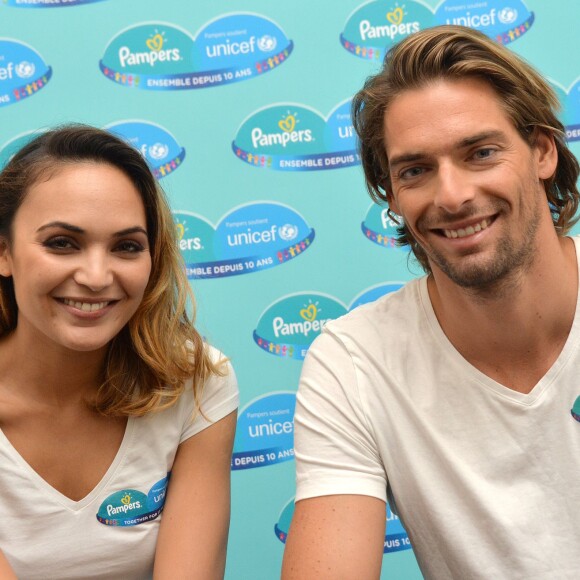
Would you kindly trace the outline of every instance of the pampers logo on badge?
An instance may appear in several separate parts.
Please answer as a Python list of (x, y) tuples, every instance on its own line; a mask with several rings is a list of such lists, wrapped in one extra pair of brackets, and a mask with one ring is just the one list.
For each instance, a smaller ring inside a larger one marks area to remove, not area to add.
[(522, 0), (484, 0), (467, 2), (463, 0), (445, 0), (438, 7), (435, 14), (436, 24), (453, 24), (467, 26), (479, 30), (491, 38), (502, 44), (508, 44), (525, 34), (530, 28), (534, 21), (534, 13), (529, 11)]
[(396, 244), (396, 239), (398, 235), (397, 228), (398, 226), (392, 218), (388, 214), (388, 208), (380, 206), (376, 204), (372, 204), (367, 213), (365, 219), (361, 225), (361, 230), (367, 239), (383, 247), (390, 249), (400, 248)]
[(231, 467), (232, 471), (266, 466), (287, 461), (294, 458), (294, 415), (296, 400), (295, 393), (287, 392), (273, 392), (254, 399), (239, 411)]
[(166, 492), (170, 474), (154, 484), (147, 494), (137, 490), (131, 489), (122, 490), (109, 495), (102, 503), (96, 516), (98, 521), (104, 525), (125, 527), (137, 525), (157, 518), (163, 509), (165, 502)]
[(222, 16), (203, 26), (194, 38), (189, 32), (169, 23), (156, 22), (139, 24), (122, 31), (111, 40), (100, 63), (101, 70), (106, 77), (122, 85), (151, 90), (177, 90), (203, 88), (236, 82), (261, 75), (281, 65), (291, 55), (293, 44), (273, 21), (257, 14), (235, 13)]
[(0, 106), (10, 105), (33, 95), (45, 87), (52, 75), (52, 68), (47, 65), (39, 54), (31, 47), (18, 41), (10, 39), (0, 39)]
[(325, 294), (309, 292), (287, 295), (271, 305), (261, 315), (253, 335), (254, 340), (259, 347), (271, 354), (296, 360), (303, 360), (310, 345), (319, 334), (327, 321), (338, 318), (347, 312), (346, 306), (333, 297)]
[(105, 0), (2, 0), (6, 5), (19, 8), (44, 8), (63, 7), (67, 7), (100, 2)]
[(562, 106), (562, 121), (565, 126), (566, 134), (566, 139), (570, 142), (580, 141), (580, 77), (567, 90), (558, 83), (554, 81), (550, 81), (552, 86), (556, 93)]
[[(384, 554), (410, 549), (412, 548), (407, 534), (403, 527), (399, 518), (392, 512), (388, 503), (386, 504), (386, 534), (384, 542)], [(286, 543), (295, 507), (294, 498), (292, 498), (283, 508), (274, 527), (274, 531), (276, 536), (282, 543)]]
[(109, 131), (119, 136), (140, 151), (149, 164), (156, 178), (160, 179), (171, 173), (180, 166), (185, 156), (185, 149), (179, 145), (174, 136), (161, 126), (143, 120), (129, 120), (115, 123), (104, 127)]
[(434, 16), (431, 9), (418, 0), (407, 0), (403, 3), (381, 0), (377, 0), (363, 4), (348, 17), (343, 33), (339, 36), (342, 46), (352, 54), (361, 58), (380, 61), (391, 47), (407, 36), (422, 29), (434, 26)]
[(350, 114), (350, 99), (336, 106), (326, 120), (318, 111), (300, 104), (290, 103), (281, 103), (268, 106), (255, 112), (243, 121), (232, 144), (233, 151), (239, 159), (253, 166), (286, 171), (304, 171), (332, 169), (360, 164), (360, 159), (356, 149), (355, 137)]
[(215, 227), (203, 217), (184, 211), (179, 211), (174, 213), (178, 235), (178, 243), (186, 264), (187, 276), (191, 279), (228, 277), (262, 270), (274, 267), (289, 261), (301, 255), (309, 248), (315, 237), (315, 232), (308, 225), (302, 216), (289, 206), (270, 202), (254, 202), (233, 209), (221, 219)]

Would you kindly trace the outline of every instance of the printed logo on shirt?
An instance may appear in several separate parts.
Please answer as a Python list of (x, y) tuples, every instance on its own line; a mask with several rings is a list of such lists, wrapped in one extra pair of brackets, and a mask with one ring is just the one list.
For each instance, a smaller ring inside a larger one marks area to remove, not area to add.
[(295, 393), (289, 392), (275, 392), (268, 393), (253, 400), (242, 408), (239, 412), (231, 466), (231, 470), (240, 470), (266, 466), (292, 460), (294, 456), (294, 416), (296, 401)]
[(237, 82), (261, 75), (278, 67), (291, 55), (293, 44), (277, 24), (265, 17), (256, 14), (232, 13), (213, 20), (202, 27), (194, 38), (188, 31), (171, 24), (160, 22), (141, 23), (122, 31), (111, 40), (100, 63), (101, 72), (112, 81), (125, 86), (148, 90), (184, 90), (210, 87)]
[[(398, 235), (397, 229), (398, 225), (388, 214), (388, 208), (373, 203), (370, 207), (364, 220), (361, 225), (362, 232), (367, 239), (372, 242), (387, 249), (401, 249), (396, 244), (396, 239)], [(402, 224), (402, 217), (400, 220)]]
[(580, 395), (575, 401), (573, 406), (571, 410), (571, 414), (572, 416), (576, 421), (580, 422)]
[(340, 317), (347, 312), (346, 306), (330, 295), (311, 292), (305, 292), (285, 296), (269, 306), (261, 315), (253, 335), (255, 343), (266, 352), (273, 355), (296, 360), (303, 360), (310, 345), (319, 334), (327, 321)]
[[(384, 542), (384, 554), (411, 549), (410, 541), (406, 532), (401, 523), (400, 519), (392, 512), (388, 503), (386, 504), (386, 534)], [(294, 498), (292, 498), (283, 508), (274, 527), (274, 531), (276, 536), (282, 543), (286, 543), (295, 507)]]
[(40, 55), (31, 47), (19, 41), (10, 39), (0, 39), (0, 107), (16, 103), (36, 94), (48, 83), (52, 75), (52, 68), (46, 64)]
[(157, 518), (162, 511), (165, 503), (166, 492), (170, 474), (154, 484), (147, 494), (134, 489), (124, 489), (108, 496), (102, 503), (96, 516), (98, 521), (104, 525), (126, 527), (138, 525)]
[(311, 245), (315, 237), (315, 232), (298, 212), (286, 205), (270, 202), (253, 202), (233, 209), (220, 219), (216, 227), (203, 217), (183, 210), (174, 213), (178, 235), (178, 243), (184, 258), (188, 279), (220, 278), (250, 273), (276, 267), (302, 255)]
[(105, 1), (103, 0), (3, 0), (5, 5), (20, 8), (45, 8), (68, 7)]
[(575, 80), (571, 86), (567, 89), (555, 81), (550, 81), (552, 87), (555, 91), (562, 106), (562, 111), (561, 118), (566, 130), (566, 139), (570, 142), (576, 142), (580, 141), (580, 77)]
[(117, 135), (141, 152), (157, 179), (161, 179), (176, 170), (182, 163), (185, 157), (185, 149), (179, 145), (174, 136), (164, 128), (156, 124), (142, 120), (128, 120), (114, 123), (105, 127), (108, 131)]
[(293, 103), (281, 103), (268, 106), (253, 113), (242, 123), (232, 144), (233, 151), (240, 160), (255, 167), (286, 171), (309, 171), (341, 168), (360, 164), (360, 159), (356, 149), (355, 137), (350, 114), (350, 99), (336, 106), (326, 119), (317, 111), (307, 106)]

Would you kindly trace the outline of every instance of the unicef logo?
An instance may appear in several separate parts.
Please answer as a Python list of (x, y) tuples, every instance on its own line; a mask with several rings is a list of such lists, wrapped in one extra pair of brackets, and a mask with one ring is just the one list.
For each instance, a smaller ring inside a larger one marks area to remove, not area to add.
[(290, 241), (294, 239), (298, 236), (299, 230), (297, 226), (292, 224), (285, 224), (279, 228), (279, 234), (282, 239), (286, 241)]
[(155, 160), (160, 160), (166, 157), (169, 153), (169, 149), (167, 145), (159, 142), (152, 145), (148, 148), (148, 152), (151, 158)]
[(35, 71), (35, 67), (33, 63), (26, 61), (22, 61), (15, 67), (15, 71), (18, 77), (23, 78), (28, 78), (33, 75)]
[(277, 41), (275, 37), (270, 35), (264, 35), (257, 40), (257, 44), (259, 49), (263, 52), (269, 52), (273, 51), (276, 47)]
[(509, 7), (505, 7), (498, 12), (498, 19), (504, 24), (509, 24), (513, 23), (516, 19), (518, 14), (516, 9)]

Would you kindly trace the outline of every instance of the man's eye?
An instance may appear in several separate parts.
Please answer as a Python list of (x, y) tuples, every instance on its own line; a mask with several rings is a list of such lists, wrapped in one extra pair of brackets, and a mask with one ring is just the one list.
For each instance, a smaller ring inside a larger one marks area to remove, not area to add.
[(419, 176), (423, 174), (423, 168), (419, 167), (413, 167), (401, 171), (399, 174), (399, 178), (402, 179), (411, 179)]
[(495, 150), (491, 148), (484, 148), (476, 151), (472, 156), (476, 159), (486, 159), (492, 156), (495, 152)]

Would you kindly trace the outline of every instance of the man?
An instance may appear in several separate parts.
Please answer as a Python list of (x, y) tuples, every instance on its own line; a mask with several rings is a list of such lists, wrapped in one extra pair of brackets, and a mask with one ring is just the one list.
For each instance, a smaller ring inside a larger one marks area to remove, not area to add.
[(580, 576), (580, 421), (570, 412), (580, 394), (580, 311), (577, 315), (579, 241), (566, 237), (578, 206), (578, 163), (566, 146), (562, 124), (556, 118), (557, 99), (543, 78), (517, 56), (474, 30), (449, 26), (426, 29), (403, 40), (388, 56), (383, 69), (354, 98), (353, 113), (369, 192), (402, 218), (400, 243), (408, 243), (428, 275), (327, 325), (306, 359), (297, 400), (295, 443), (298, 482), (295, 513), (288, 538), (283, 569), (283, 579), (378, 579), (382, 559), (387, 498), (405, 526), (426, 579), (572, 579)]

